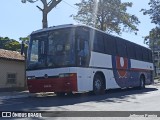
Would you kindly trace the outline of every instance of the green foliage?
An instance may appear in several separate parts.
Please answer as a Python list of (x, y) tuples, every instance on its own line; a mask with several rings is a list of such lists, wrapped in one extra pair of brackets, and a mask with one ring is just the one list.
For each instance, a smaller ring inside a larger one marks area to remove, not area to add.
[(9, 44), (9, 40), (10, 41), (8, 37), (0, 37), (0, 49), (4, 49), (4, 47), (8, 42)]
[(15, 41), (12, 41), (5, 45), (4, 48), (8, 50), (16, 51), (20, 51), (21, 46), (19, 42), (14, 40)]
[(144, 15), (149, 15), (151, 20), (151, 23), (153, 23), (157, 25), (157, 27), (153, 28), (150, 32), (148, 36), (146, 36), (144, 41), (151, 47), (154, 45), (154, 42), (157, 42), (159, 46), (160, 42), (159, 43), (160, 39), (160, 8), (159, 10), (160, 6), (160, 1), (158, 0), (149, 0), (151, 1), (147, 4), (150, 6), (150, 9), (147, 10), (145, 9), (140, 10), (142, 11)]
[(29, 36), (25, 37), (20, 37), (19, 39), (22, 43), (22, 40), (25, 44), (26, 45), (28, 46), (29, 42)]
[(8, 37), (0, 37), (0, 49), (3, 49), (15, 51), (20, 51), (21, 44), (17, 41), (13, 39), (11, 39)]
[(153, 46), (156, 42), (157, 45), (160, 45), (160, 28), (159, 27), (155, 27), (157, 28), (153, 28), (150, 32), (149, 35), (145, 37), (144, 41), (148, 46), (149, 44), (150, 48), (153, 48)]
[(160, 6), (160, 0), (149, 0), (151, 1), (147, 4), (150, 6), (150, 9), (147, 10), (145, 9), (140, 10), (142, 11), (144, 15), (149, 15), (151, 20), (153, 20), (151, 22), (156, 24), (159, 25), (160, 25), (160, 8), (159, 10)]
[(87, 25), (95, 27), (104, 31), (111, 32), (116, 32), (117, 34), (121, 34), (122, 31), (131, 31), (129, 32), (136, 31), (134, 32), (138, 31), (137, 26), (140, 22), (137, 17), (126, 12), (128, 7), (132, 7), (132, 3), (131, 2), (127, 2), (121, 3), (121, 0), (98, 0), (100, 1), (94, 0), (82, 0), (81, 3), (74, 4), (78, 7), (78, 11), (77, 15), (71, 15), (76, 21)]
[(4, 37), (0, 37), (0, 40), (9, 40), (11, 38), (6, 37), (2, 38)]
[(29, 36), (25, 37), (20, 37), (19, 39), (22, 41), (29, 41)]

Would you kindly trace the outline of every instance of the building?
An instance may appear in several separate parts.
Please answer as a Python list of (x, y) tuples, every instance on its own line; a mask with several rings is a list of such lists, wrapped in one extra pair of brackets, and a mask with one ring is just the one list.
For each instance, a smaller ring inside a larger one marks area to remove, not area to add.
[(17, 89), (24, 88), (25, 86), (25, 63), (24, 56), (22, 56), (19, 52), (6, 50), (2, 49), (0, 49), (0, 91), (12, 89)]

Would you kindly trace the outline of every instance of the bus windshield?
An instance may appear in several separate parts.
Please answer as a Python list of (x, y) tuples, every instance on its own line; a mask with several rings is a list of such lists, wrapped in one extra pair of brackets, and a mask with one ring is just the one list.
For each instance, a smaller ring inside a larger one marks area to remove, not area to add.
[(73, 38), (73, 34), (72, 29), (59, 29), (61, 30), (56, 30), (52, 31), (39, 33), (35, 34), (32, 34), (31, 37), (28, 53), (27, 69), (32, 69), (30, 70), (36, 69), (47, 68), (52, 67), (50, 68), (69, 66), (73, 66), (75, 62), (74, 53)]

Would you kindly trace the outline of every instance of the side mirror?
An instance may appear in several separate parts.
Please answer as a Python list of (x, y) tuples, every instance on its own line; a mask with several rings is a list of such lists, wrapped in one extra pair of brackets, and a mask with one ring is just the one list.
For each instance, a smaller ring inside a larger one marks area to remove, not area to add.
[(25, 44), (24, 46), (24, 41), (22, 41), (21, 46), (21, 55), (25, 54), (24, 53), (24, 48)]

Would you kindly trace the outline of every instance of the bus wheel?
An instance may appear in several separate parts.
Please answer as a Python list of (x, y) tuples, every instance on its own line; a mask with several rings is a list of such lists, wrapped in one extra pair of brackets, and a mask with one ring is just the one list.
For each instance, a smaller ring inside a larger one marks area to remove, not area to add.
[(145, 80), (144, 76), (141, 76), (140, 79), (140, 84), (139, 89), (144, 89), (145, 87)]
[(101, 76), (98, 74), (97, 73), (94, 77), (93, 84), (93, 91), (95, 95), (105, 94), (103, 93), (105, 93), (104, 84), (104, 83)]
[(55, 92), (56, 96), (65, 96), (65, 93), (63, 92), (56, 92), (56, 94)]

